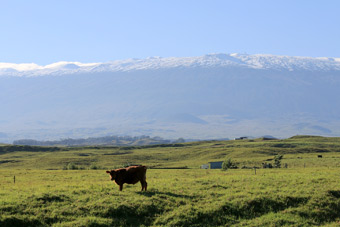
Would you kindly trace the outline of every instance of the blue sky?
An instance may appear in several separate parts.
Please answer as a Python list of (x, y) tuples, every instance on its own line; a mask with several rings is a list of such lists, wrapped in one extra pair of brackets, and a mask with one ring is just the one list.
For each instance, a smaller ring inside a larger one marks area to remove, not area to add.
[(36, 0), (0, 0), (0, 62), (23, 63), (33, 62), (42, 65), (60, 61), (105, 62), (113, 60), (131, 58), (144, 58), (150, 56), (168, 57), (173, 56), (196, 56), (212, 53), (242, 53), (255, 54), (260, 53), (280, 55), (321, 57), (340, 57), (340, 1), (336, 0), (236, 0), (208, 0), (204, 1), (196, 0), (173, 0), (169, 1), (157, 0), (143, 0), (129, 1), (101, 0), (97, 1), (81, 0), (60, 0), (56, 1)]

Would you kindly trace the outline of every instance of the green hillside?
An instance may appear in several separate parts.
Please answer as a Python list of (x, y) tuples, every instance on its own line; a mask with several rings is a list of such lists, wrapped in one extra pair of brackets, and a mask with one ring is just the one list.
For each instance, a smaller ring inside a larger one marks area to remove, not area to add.
[[(207, 141), (177, 144), (117, 147), (103, 146), (81, 147), (74, 148), (70, 147), (50, 147), (9, 145), (0, 147), (1, 160), (0, 168), (4, 169), (8, 168), (23, 169), (62, 169), (70, 163), (75, 164), (78, 168), (87, 169), (91, 166), (95, 166), (101, 168), (112, 168), (129, 164), (143, 164), (149, 166), (149, 168), (170, 168), (178, 167), (199, 168), (200, 165), (215, 161), (222, 161), (226, 158), (230, 158), (237, 163), (239, 167), (260, 167), (263, 162), (272, 162), (273, 157), (278, 154), (284, 155), (282, 162), (287, 163), (288, 167), (315, 166), (333, 167), (340, 166), (340, 138), (332, 138), (312, 136), (296, 136), (291, 138), (282, 140), (268, 140), (264, 139), (221, 141)], [(321, 154), (324, 155), (322, 159), (316, 157)]]

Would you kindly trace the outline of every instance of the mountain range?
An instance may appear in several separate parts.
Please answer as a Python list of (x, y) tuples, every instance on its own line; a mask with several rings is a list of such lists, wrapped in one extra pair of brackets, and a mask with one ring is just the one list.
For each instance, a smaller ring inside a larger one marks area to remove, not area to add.
[(159, 136), (170, 139), (185, 138), (205, 139), (271, 135), (277, 137), (287, 137), (299, 134), (312, 134), (330, 136), (340, 136), (340, 89), (340, 58), (321, 58), (266, 55), (230, 54), (209, 54), (204, 56), (134, 59), (120, 60), (104, 63), (60, 62), (42, 66), (32, 63), (26, 64), (0, 63), (0, 142), (9, 142), (19, 139), (30, 139), (45, 140), (65, 138), (76, 138), (114, 135), (151, 136)]

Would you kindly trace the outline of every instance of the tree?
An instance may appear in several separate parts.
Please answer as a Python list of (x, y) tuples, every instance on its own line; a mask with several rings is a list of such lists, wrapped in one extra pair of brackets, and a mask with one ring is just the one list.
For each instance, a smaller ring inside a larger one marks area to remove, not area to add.
[(274, 158), (274, 167), (277, 168), (281, 168), (281, 161), (283, 157), (283, 155), (276, 155)]

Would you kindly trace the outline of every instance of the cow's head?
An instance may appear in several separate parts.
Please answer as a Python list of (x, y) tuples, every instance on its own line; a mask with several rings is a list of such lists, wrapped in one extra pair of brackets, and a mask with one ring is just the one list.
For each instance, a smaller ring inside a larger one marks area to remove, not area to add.
[(106, 173), (110, 174), (110, 177), (111, 181), (115, 180), (116, 176), (116, 174), (115, 170), (110, 170), (112, 171), (106, 171)]

